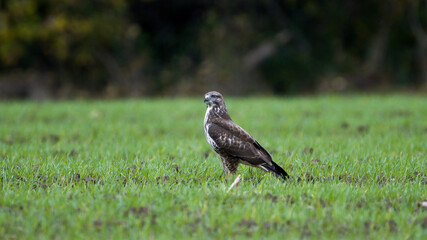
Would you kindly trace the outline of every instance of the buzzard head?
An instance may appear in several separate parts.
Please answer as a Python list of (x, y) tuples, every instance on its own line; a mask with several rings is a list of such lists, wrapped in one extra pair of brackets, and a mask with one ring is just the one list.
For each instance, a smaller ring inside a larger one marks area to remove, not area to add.
[(224, 105), (225, 104), (224, 101), (223, 97), (220, 93), (215, 91), (212, 91), (205, 94), (204, 103), (206, 103), (208, 107), (218, 106), (220, 107)]

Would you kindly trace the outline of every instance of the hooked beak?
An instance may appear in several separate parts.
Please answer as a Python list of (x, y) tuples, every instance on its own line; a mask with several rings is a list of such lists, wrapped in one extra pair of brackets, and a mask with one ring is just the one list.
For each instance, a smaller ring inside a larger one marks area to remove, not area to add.
[(207, 97), (204, 98), (204, 103), (208, 102), (209, 100), (209, 98)]

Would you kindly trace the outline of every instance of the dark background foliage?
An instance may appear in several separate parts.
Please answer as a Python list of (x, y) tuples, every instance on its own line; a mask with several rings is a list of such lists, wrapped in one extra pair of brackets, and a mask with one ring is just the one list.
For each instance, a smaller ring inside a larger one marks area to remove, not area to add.
[(200, 0), (196, 1), (138, 0), (1, 0), (0, 5), (0, 97), (5, 98), (37, 98), (107, 97), (169, 95), (194, 95), (213, 89), (236, 95), (257, 94), (287, 94), (329, 92), (405, 90), (424, 89), (427, 84), (427, 0), (354, 1), (348, 0), (315, 1), (277, 0)]

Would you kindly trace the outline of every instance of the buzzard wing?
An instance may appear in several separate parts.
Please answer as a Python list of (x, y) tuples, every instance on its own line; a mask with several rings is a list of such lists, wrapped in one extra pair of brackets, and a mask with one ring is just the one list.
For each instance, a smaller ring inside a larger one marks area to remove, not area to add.
[(272, 159), (270, 154), (248, 133), (232, 121), (215, 121), (210, 124), (209, 128), (208, 133), (212, 139), (217, 145), (220, 151), (222, 151), (234, 157), (236, 157), (247, 162), (248, 164), (253, 165), (267, 164), (272, 165)]

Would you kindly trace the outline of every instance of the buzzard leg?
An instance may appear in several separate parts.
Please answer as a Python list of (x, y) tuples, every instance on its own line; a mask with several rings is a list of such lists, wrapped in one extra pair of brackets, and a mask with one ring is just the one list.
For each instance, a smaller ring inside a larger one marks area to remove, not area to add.
[(235, 159), (227, 159), (223, 157), (221, 157), (221, 160), (226, 179), (228, 179), (228, 178), (230, 174), (235, 174), (237, 172), (239, 161)]

